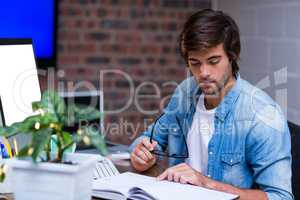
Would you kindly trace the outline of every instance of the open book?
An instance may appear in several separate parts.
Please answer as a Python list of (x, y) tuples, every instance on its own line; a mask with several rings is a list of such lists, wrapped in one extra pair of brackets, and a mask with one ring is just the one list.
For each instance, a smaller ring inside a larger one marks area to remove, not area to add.
[(193, 200), (205, 199), (210, 200), (231, 200), (239, 198), (237, 195), (230, 194), (222, 192), (211, 190), (200, 187), (187, 184), (182, 184), (173, 182), (165, 181), (157, 181), (155, 178), (141, 175), (129, 172), (125, 172), (116, 176), (108, 177), (96, 180), (93, 183), (93, 189), (92, 196), (97, 197), (108, 199), (117, 200), (124, 200), (128, 199), (133, 200), (170, 200), (168, 199), (176, 200), (180, 200), (184, 199)]

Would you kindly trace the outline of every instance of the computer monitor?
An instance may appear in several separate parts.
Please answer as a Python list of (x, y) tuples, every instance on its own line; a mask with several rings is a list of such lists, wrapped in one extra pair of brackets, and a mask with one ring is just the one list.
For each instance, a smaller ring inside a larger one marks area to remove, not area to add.
[(3, 122), (4, 124), (4, 118), (2, 106), (1, 97), (0, 95), (0, 127), (3, 127), (4, 126)]
[(3, 113), (2, 121), (4, 126), (8, 126), (16, 122), (22, 121), (29, 116), (33, 115), (32, 106), (31, 107), (32, 102), (41, 100), (41, 92), (38, 77), (37, 67), (33, 48), (32, 41), (28, 39), (21, 39), (17, 40), (11, 39), (6, 39), (4, 40), (0, 40), (0, 92), (2, 107), (2, 115)]
[(35, 0), (11, 0), (7, 1), (1, 1), (0, 12), (0, 38), (32, 38), (38, 67), (45, 69), (49, 67), (55, 67), (56, 63), (56, 45), (58, 6), (58, 0), (43, 0), (39, 1)]

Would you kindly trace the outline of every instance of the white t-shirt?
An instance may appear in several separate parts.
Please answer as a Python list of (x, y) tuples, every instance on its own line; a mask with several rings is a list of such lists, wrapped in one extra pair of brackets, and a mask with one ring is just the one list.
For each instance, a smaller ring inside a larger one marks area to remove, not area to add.
[(207, 176), (208, 156), (208, 144), (214, 132), (214, 120), (215, 112), (216, 108), (209, 110), (206, 109), (204, 103), (204, 95), (202, 94), (199, 98), (197, 104), (195, 113), (193, 117), (193, 121), (190, 129), (187, 136), (187, 142), (189, 154), (189, 158), (186, 159), (186, 163), (193, 168), (198, 171)]

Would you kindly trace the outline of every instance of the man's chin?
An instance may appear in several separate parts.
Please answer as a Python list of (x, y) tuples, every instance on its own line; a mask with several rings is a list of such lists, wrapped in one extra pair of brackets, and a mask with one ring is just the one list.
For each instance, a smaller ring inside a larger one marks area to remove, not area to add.
[(202, 92), (205, 96), (210, 97), (217, 97), (218, 96), (218, 92), (215, 91), (210, 89), (208, 90), (204, 90), (206, 89), (202, 90)]

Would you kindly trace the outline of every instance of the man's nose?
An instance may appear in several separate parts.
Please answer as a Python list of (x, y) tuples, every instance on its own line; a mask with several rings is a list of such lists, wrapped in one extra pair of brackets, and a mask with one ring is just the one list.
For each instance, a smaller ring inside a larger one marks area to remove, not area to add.
[(202, 65), (200, 68), (200, 75), (202, 79), (206, 79), (210, 77), (210, 71), (209, 66), (205, 65)]

